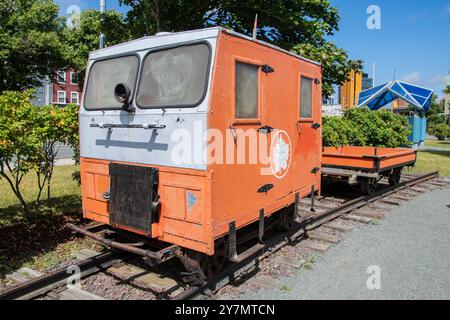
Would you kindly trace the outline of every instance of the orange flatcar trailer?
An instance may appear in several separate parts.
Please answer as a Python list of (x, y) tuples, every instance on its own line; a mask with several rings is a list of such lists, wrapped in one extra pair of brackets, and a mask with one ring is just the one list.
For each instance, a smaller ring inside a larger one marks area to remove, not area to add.
[(398, 184), (400, 180), (403, 167), (408, 166), (413, 166), (416, 161), (416, 155), (417, 151), (407, 148), (388, 148), (368, 147), (340, 146), (338, 147), (324, 147), (322, 154), (322, 175), (326, 177), (331, 177), (348, 178), (350, 184), (359, 183), (361, 187), (361, 191), (366, 194), (370, 194), (375, 191), (378, 181), (384, 177), (388, 178), (390, 185)]

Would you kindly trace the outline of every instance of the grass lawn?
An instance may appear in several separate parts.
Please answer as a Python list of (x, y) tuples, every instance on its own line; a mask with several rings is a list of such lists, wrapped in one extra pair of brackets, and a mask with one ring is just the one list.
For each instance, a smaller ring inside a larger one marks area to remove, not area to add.
[(445, 141), (433, 140), (426, 140), (425, 142), (425, 146), (430, 147), (447, 148), (449, 148), (450, 150), (450, 142), (449, 140)]
[[(72, 175), (79, 168), (76, 166), (59, 166), (54, 168), (51, 189), (53, 204), (57, 206), (52, 209), (66, 209), (72, 212), (81, 209), (80, 188), (75, 180), (73, 180)], [(4, 226), (9, 224), (13, 224), (22, 220), (23, 216), (17, 199), (6, 180), (0, 178), (0, 226)], [(33, 174), (29, 174), (24, 177), (21, 186), (22, 194), (27, 202), (31, 205), (37, 196), (37, 177)], [(45, 204), (47, 198), (46, 189), (41, 198)]]
[(427, 173), (435, 171), (439, 171), (441, 176), (450, 177), (450, 150), (448, 151), (418, 151), (418, 158), (415, 167), (410, 169), (405, 170), (405, 172), (422, 173)]
[[(34, 212), (33, 221), (26, 221), (18, 202), (5, 179), (0, 181), (0, 285), (9, 282), (2, 277), (24, 265), (39, 271), (53, 268), (64, 262), (74, 259), (74, 253), (83, 248), (100, 249), (99, 245), (91, 239), (75, 237), (72, 232), (64, 227), (67, 222), (77, 223), (82, 222), (80, 188), (77, 182), (72, 179), (72, 174), (79, 168), (75, 166), (57, 166), (52, 181), (52, 196), (48, 207), (44, 206), (39, 210)], [(25, 175), (22, 185), (22, 193), (31, 208), (36, 195), (36, 178), (34, 174)], [(42, 196), (43, 204), (47, 204), (47, 195)]]

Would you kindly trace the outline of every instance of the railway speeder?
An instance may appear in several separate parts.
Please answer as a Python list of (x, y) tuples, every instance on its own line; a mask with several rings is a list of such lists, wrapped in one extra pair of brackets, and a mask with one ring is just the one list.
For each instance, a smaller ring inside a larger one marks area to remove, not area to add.
[[(170, 245), (189, 271), (204, 280), (220, 269), (226, 258), (237, 263), (262, 247), (265, 220), (271, 219), (287, 229), (295, 218), (294, 203), (303, 197), (319, 192), (321, 187), (321, 65), (269, 44), (223, 28), (216, 27), (184, 32), (159, 34), (94, 51), (89, 55), (83, 100), (80, 110), (80, 161), (83, 213), (86, 218), (109, 225), (118, 230)], [(253, 223), (258, 226), (258, 243), (240, 254), (236, 253), (237, 231)]]

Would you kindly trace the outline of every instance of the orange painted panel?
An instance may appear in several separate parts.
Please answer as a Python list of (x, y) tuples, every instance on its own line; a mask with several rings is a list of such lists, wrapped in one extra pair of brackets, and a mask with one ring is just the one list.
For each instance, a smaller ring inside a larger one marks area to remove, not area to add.
[[(323, 148), (322, 159), (322, 165), (327, 166), (348, 168), (352, 168), (371, 171), (376, 170), (381, 171), (384, 169), (401, 166), (406, 164), (410, 164), (416, 162), (416, 151), (408, 148), (384, 148), (366, 147), (344, 146), (340, 146), (338, 147), (327, 147)], [(377, 158), (379, 161), (379, 169), (375, 169), (375, 162)]]
[[(224, 33), (219, 36), (215, 68), (212, 85), (213, 87), (208, 118), (208, 127), (220, 130), (223, 137), (230, 137), (229, 130), (256, 130), (266, 125), (278, 130), (284, 130), (290, 139), (290, 166), (284, 177), (279, 178), (271, 174), (262, 174), (262, 164), (234, 164), (210, 163), (207, 170), (213, 173), (212, 196), (213, 231), (215, 239), (228, 232), (229, 223), (235, 220), (238, 228), (258, 220), (259, 209), (264, 208), (266, 215), (270, 215), (280, 208), (293, 202), (294, 194), (300, 190), (300, 197), (308, 195), (313, 184), (320, 191), (320, 172), (311, 174), (312, 168), (320, 168), (321, 130), (311, 128), (313, 123), (321, 124), (321, 90), (320, 81), (313, 81), (312, 104), (312, 117), (308, 119), (300, 119), (300, 80), (303, 75), (317, 80), (321, 80), (321, 67), (297, 58), (280, 51), (271, 49), (263, 45)], [(251, 120), (235, 119), (234, 65), (237, 61), (246, 61), (252, 64), (266, 64), (273, 68), (274, 72), (269, 73), (259, 72), (259, 93), (258, 118)], [(239, 146), (239, 138), (236, 143), (234, 159), (242, 147), (247, 160), (250, 156), (250, 145)], [(274, 186), (268, 193), (257, 193), (258, 188), (270, 184)], [(268, 148), (274, 135), (268, 134)]]
[[(153, 166), (159, 168), (159, 191), (161, 199), (161, 210), (159, 223), (152, 224), (152, 234), (153, 238), (172, 243), (199, 251), (211, 254), (213, 253), (213, 240), (211, 230), (211, 201), (208, 197), (210, 187), (211, 179), (209, 173), (201, 171)], [(80, 167), (81, 172), (83, 209), (85, 218), (104, 223), (109, 223), (108, 203), (103, 197), (103, 193), (109, 190), (110, 179), (108, 174), (110, 161), (81, 158)], [(119, 227), (132, 232), (139, 233), (139, 231), (130, 229), (125, 226)]]

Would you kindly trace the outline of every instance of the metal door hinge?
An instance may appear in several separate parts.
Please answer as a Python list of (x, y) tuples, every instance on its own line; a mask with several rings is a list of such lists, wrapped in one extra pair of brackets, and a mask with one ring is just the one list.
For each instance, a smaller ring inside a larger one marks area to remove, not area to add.
[(265, 73), (273, 73), (274, 71), (274, 69), (268, 65), (264, 64), (266, 65), (262, 65), (262, 69), (261, 70)]
[(320, 169), (319, 167), (316, 167), (312, 169), (311, 172), (312, 173), (314, 174), (318, 172)]

